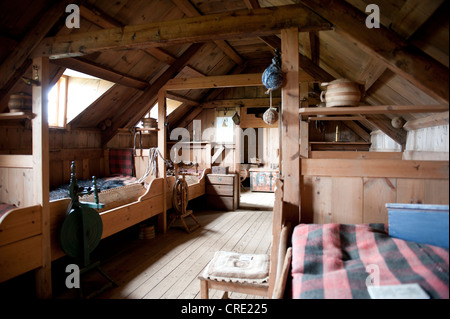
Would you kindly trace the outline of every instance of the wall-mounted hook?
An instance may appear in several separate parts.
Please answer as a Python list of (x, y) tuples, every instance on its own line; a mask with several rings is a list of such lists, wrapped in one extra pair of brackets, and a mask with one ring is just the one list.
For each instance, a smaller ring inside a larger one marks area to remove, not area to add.
[(30, 86), (33, 85), (40, 86), (41, 83), (39, 81), (32, 79), (22, 76), (22, 78), (21, 78), (26, 84)]

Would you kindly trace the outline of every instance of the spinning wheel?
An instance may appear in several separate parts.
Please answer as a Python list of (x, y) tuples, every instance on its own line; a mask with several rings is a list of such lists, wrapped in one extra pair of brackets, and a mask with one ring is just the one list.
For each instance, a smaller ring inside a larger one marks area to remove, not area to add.
[[(90, 263), (90, 255), (98, 245), (102, 236), (103, 228), (102, 220), (99, 214), (94, 208), (101, 208), (105, 205), (98, 203), (98, 190), (96, 186), (95, 176), (93, 179), (93, 187), (89, 188), (78, 187), (75, 170), (75, 165), (72, 161), (71, 173), (70, 192), (71, 201), (68, 209), (68, 213), (60, 229), (60, 242), (62, 250), (69, 256), (79, 262), (81, 266), (80, 275), (85, 273), (91, 269), (95, 269), (110, 282), (114, 286), (118, 285), (99, 268), (99, 262)], [(79, 195), (91, 194), (94, 193), (95, 199), (95, 203), (85, 203), (79, 202)], [(96, 293), (99, 293), (109, 286), (105, 286)], [(83, 292), (80, 286), (80, 293), (83, 297)]]
[(102, 221), (97, 211), (89, 207), (84, 207), (76, 206), (71, 209), (64, 222), (61, 228), (61, 234), (60, 239), (63, 250), (70, 257), (83, 261), (83, 266), (89, 264), (89, 256), (98, 245), (100, 241), (103, 229)]
[[(178, 176), (179, 170), (179, 164), (175, 163), (175, 174), (177, 178), (173, 190), (172, 203), (175, 213), (171, 215), (171, 220), (168, 226), (169, 229), (174, 223), (178, 219), (180, 219), (184, 227), (188, 233), (196, 229), (202, 225), (199, 222), (195, 217), (192, 210), (187, 210), (188, 200), (189, 196), (188, 195), (188, 185), (185, 179), (186, 174), (182, 173)], [(196, 224), (190, 229), (183, 218), (190, 217), (194, 220)]]
[(187, 207), (188, 201), (188, 185), (184, 177), (184, 175), (182, 178), (178, 178), (174, 184), (172, 201), (173, 207), (180, 215), (184, 210), (185, 212)]
[(243, 184), (242, 184), (244, 180), (248, 177), (248, 170), (246, 168), (242, 167), (241, 167), (239, 171), (240, 185), (242, 191), (244, 191), (245, 190)]

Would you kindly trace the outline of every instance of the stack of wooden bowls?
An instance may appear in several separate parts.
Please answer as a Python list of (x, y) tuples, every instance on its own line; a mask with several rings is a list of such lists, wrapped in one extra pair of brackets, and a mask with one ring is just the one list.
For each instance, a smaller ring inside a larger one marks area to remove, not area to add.
[(322, 87), (326, 87), (326, 91), (322, 91), (320, 98), (321, 102), (326, 103), (326, 107), (349, 106), (355, 106), (359, 105), (362, 95), (364, 91), (364, 85), (357, 83), (347, 79), (338, 79), (333, 81), (321, 84)]
[(30, 94), (23, 92), (19, 92), (17, 93), (12, 93), (10, 96), (8, 103), (8, 107), (11, 113), (22, 112), (27, 113), (31, 113), (32, 111), (32, 97)]

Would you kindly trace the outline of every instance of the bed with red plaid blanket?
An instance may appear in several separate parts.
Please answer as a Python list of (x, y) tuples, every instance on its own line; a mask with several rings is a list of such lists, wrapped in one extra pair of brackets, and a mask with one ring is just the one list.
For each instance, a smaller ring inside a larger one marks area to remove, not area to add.
[(0, 218), (9, 211), (13, 209), (18, 208), (14, 205), (8, 204), (0, 202)]
[(416, 283), (427, 293), (430, 298), (449, 298), (449, 250), (439, 247), (412, 242), (390, 237), (383, 224), (359, 224), (355, 225), (337, 224), (299, 224), (294, 229), (292, 239), (292, 278), (291, 286), (292, 298), (311, 299), (361, 299), (370, 298), (366, 282), (370, 284), (374, 282), (376, 276), (380, 286)]

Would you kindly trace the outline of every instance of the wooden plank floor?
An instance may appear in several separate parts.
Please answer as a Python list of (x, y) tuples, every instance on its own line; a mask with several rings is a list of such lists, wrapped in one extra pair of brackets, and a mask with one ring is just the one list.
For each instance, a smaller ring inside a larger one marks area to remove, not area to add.
[[(200, 297), (199, 293), (200, 287), (197, 277), (201, 273), (216, 251), (223, 250), (245, 253), (270, 253), (272, 219), (273, 193), (254, 193), (248, 192), (243, 194), (241, 200), (244, 207), (232, 212), (224, 212), (207, 210), (201, 211), (195, 211), (195, 215), (203, 226), (189, 234), (182, 228), (170, 228), (166, 234), (158, 234), (154, 239), (134, 239), (127, 242), (126, 247), (102, 262), (102, 270), (115, 280), (120, 286), (109, 289), (96, 298), (105, 299), (191, 299)], [(220, 298), (223, 292), (210, 290), (210, 298)], [(230, 298), (253, 298), (257, 297), (237, 294), (230, 294)], [(188, 217), (187, 222), (191, 222)]]

